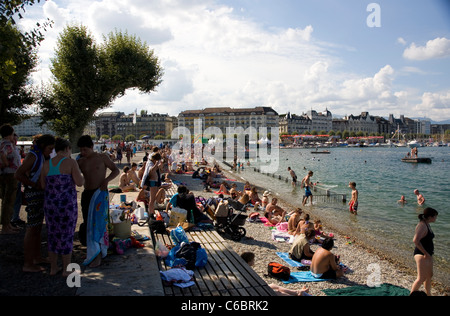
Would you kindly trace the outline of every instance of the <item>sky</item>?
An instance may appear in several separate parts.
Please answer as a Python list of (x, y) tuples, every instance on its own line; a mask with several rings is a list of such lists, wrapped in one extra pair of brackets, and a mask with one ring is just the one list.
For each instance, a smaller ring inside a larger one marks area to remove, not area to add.
[(444, 0), (281, 0), (96, 0), (49, 0), (28, 8), (18, 25), (25, 30), (33, 28), (36, 22), (49, 18), (55, 23), (47, 32), (39, 50), (40, 63), (33, 77), (34, 84), (48, 83), (52, 80), (51, 61), (55, 53), (57, 37), (67, 25), (85, 25), (99, 43), (103, 42), (103, 36), (115, 30), (126, 31), (147, 43), (159, 59), (164, 70), (163, 82), (153, 93), (145, 95), (136, 90), (128, 90), (125, 96), (115, 101), (108, 110), (129, 113), (144, 110), (176, 116), (185, 109), (203, 109), (209, 107), (221, 107), (244, 108), (260, 106), (272, 107), (279, 113), (303, 114), (312, 109), (321, 112), (327, 109), (335, 116), (358, 115), (362, 112), (384, 117), (404, 115), (413, 118), (429, 118), (438, 122), (450, 119), (450, 0)]

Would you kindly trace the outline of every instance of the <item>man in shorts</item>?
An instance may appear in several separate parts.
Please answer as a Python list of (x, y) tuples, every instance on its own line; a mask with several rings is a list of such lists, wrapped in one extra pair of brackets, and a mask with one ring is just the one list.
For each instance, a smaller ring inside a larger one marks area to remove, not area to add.
[[(88, 134), (84, 136), (80, 137), (77, 144), (80, 149), (81, 158), (78, 160), (78, 164), (85, 179), (84, 188), (81, 198), (81, 204), (83, 219), (84, 222), (80, 225), (79, 235), (80, 241), (83, 245), (86, 245), (86, 226), (88, 221), (89, 207), (92, 198), (95, 192), (99, 189), (102, 191), (108, 191), (108, 183), (114, 179), (121, 173), (113, 161), (106, 154), (94, 152), (93, 148), (94, 146), (92, 139)], [(111, 173), (106, 177), (107, 169), (111, 169)]]
[(301, 186), (305, 188), (305, 195), (303, 198), (303, 200), (302, 205), (304, 206), (307, 202), (308, 198), (310, 197), (311, 206), (313, 202), (313, 197), (311, 189), (312, 183), (311, 185), (310, 179), (313, 175), (313, 171), (309, 171), (307, 175), (302, 179)]
[(350, 213), (357, 215), (358, 205), (358, 191), (356, 188), (356, 184), (355, 182), (351, 182), (350, 181), (349, 186), (352, 190), (352, 197), (349, 203), (349, 209)]
[(290, 175), (292, 178), (292, 186), (295, 187), (296, 187), (297, 179), (297, 177), (294, 171), (295, 170), (292, 170), (289, 166), (287, 170), (289, 171)]

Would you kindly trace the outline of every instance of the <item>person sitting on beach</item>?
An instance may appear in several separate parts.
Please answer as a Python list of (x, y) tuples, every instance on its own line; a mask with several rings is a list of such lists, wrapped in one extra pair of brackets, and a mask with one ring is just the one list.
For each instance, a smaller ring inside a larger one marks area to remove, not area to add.
[(138, 166), (136, 163), (132, 163), (132, 167), (131, 168), (128, 172), (127, 175), (128, 175), (128, 179), (131, 183), (131, 180), (138, 188), (140, 185), (140, 179), (136, 171)]
[(252, 188), (251, 184), (247, 181), (244, 185), (244, 191), (245, 193), (250, 194), (250, 192)]
[(317, 249), (312, 258), (310, 269), (313, 277), (319, 279), (336, 279), (343, 276), (344, 272), (338, 264), (338, 258), (331, 251), (334, 245), (334, 242), (332, 238), (326, 238), (323, 242), (321, 247)]
[(403, 205), (407, 203), (407, 202), (404, 195), (402, 195), (400, 201), (399, 199), (397, 203), (403, 204)]
[(315, 231), (313, 230), (307, 230), (303, 235), (303, 233), (296, 237), (292, 246), (289, 252), (289, 254), (290, 258), (296, 261), (301, 262), (301, 260), (311, 260), (313, 257), (314, 253), (311, 249), (309, 245), (309, 241), (313, 239), (315, 235)]
[(236, 183), (233, 183), (229, 192), (231, 196), (231, 198), (235, 200), (241, 197), (242, 196), (242, 192), (237, 190), (237, 186)]
[(305, 234), (305, 232), (309, 230), (313, 230), (314, 232), (314, 225), (311, 221), (310, 223), (310, 218), (309, 214), (303, 214), (303, 217), (299, 222), (297, 226), (296, 230), (294, 234), (296, 236), (301, 234)]
[(291, 214), (288, 221), (288, 234), (293, 235), (295, 235), (295, 233), (297, 229), (299, 223), (302, 218), (302, 216), (301, 218), (303, 212), (301, 208), (296, 208)]
[(329, 237), (334, 237), (334, 234), (330, 233), (331, 234), (326, 234), (322, 229), (322, 224), (320, 219), (316, 220), (315, 219), (314, 226), (315, 234), (316, 236), (328, 238)]
[(251, 202), (255, 207), (261, 203), (261, 199), (259, 197), (257, 192), (257, 188), (256, 187), (252, 187), (252, 188), (249, 195)]
[(425, 199), (423, 195), (421, 194), (420, 193), (418, 189), (417, 189), (413, 191), (415, 192), (414, 193), (417, 197), (417, 202), (419, 205), (423, 205), (425, 203)]
[(220, 186), (219, 191), (220, 192), (223, 194), (228, 195), (230, 195), (230, 193), (228, 189), (229, 186), (227, 182), (225, 181), (223, 181)]
[(275, 225), (282, 222), (285, 222), (286, 211), (284, 209), (277, 205), (277, 198), (272, 198), (272, 201), (267, 205), (264, 216), (266, 217), (271, 224)]
[(119, 188), (123, 191), (121, 192), (126, 192), (135, 191), (136, 189), (136, 185), (135, 183), (131, 183), (128, 177), (128, 172), (130, 171), (130, 167), (126, 166), (125, 168), (124, 166), (123, 172), (120, 177), (119, 182)]
[(269, 191), (265, 191), (263, 194), (263, 198), (261, 200), (261, 206), (264, 211), (269, 203), (269, 197), (270, 193)]

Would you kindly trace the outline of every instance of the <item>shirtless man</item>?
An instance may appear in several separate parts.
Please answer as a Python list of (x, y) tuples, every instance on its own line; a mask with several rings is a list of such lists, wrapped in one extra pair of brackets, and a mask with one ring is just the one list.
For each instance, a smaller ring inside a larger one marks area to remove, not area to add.
[(419, 190), (417, 189), (413, 191), (415, 192), (414, 193), (417, 197), (417, 202), (419, 205), (423, 205), (425, 203), (425, 199), (423, 195), (419, 193)]
[(302, 205), (304, 206), (307, 202), (309, 196), (310, 198), (311, 204), (312, 206), (313, 200), (313, 196), (311, 190), (311, 184), (310, 179), (313, 175), (313, 171), (309, 171), (307, 175), (302, 179), (301, 186), (305, 188), (305, 195), (303, 199)]
[[(93, 147), (94, 145), (90, 136), (86, 135), (79, 138), (77, 145), (80, 149), (81, 158), (78, 160), (78, 164), (82, 173), (83, 173), (85, 179), (84, 188), (81, 198), (82, 213), (84, 222), (80, 227), (79, 235), (80, 237), (80, 242), (84, 245), (86, 245), (86, 227), (88, 219), (90, 201), (94, 193), (99, 189), (103, 191), (108, 191), (108, 183), (114, 179), (119, 175), (120, 171), (111, 159), (106, 154), (94, 152)], [(106, 177), (107, 169), (111, 169), (111, 173)]]
[(350, 213), (357, 215), (358, 203), (358, 191), (356, 188), (356, 184), (355, 182), (351, 182), (350, 181), (349, 186), (352, 190), (352, 197), (349, 203), (349, 209)]
[(334, 242), (332, 238), (327, 238), (322, 242), (322, 247), (318, 247), (317, 251), (315, 252), (311, 262), (310, 271), (314, 278), (321, 279), (336, 279), (343, 276), (344, 272), (337, 263), (338, 261), (335, 255), (330, 252), (334, 245)]
[(289, 172), (292, 178), (292, 186), (295, 187), (296, 187), (297, 179), (297, 177), (294, 171), (295, 170), (292, 170), (289, 166), (287, 169)]
[(284, 209), (277, 205), (277, 198), (272, 198), (272, 201), (266, 206), (265, 215), (269, 222), (273, 224), (277, 224), (281, 222), (285, 222), (286, 211)]
[(123, 192), (135, 191), (136, 190), (136, 186), (135, 183), (131, 183), (130, 181), (128, 171), (129, 173), (130, 169), (127, 165), (125, 168), (124, 166), (123, 172), (120, 177), (119, 180), (119, 187), (122, 191)]

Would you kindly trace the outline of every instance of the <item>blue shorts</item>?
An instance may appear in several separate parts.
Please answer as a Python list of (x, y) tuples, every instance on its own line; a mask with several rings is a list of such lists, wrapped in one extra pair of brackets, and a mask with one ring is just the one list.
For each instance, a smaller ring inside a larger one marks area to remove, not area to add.
[(309, 187), (305, 187), (305, 196), (307, 197), (312, 196), (312, 193)]

